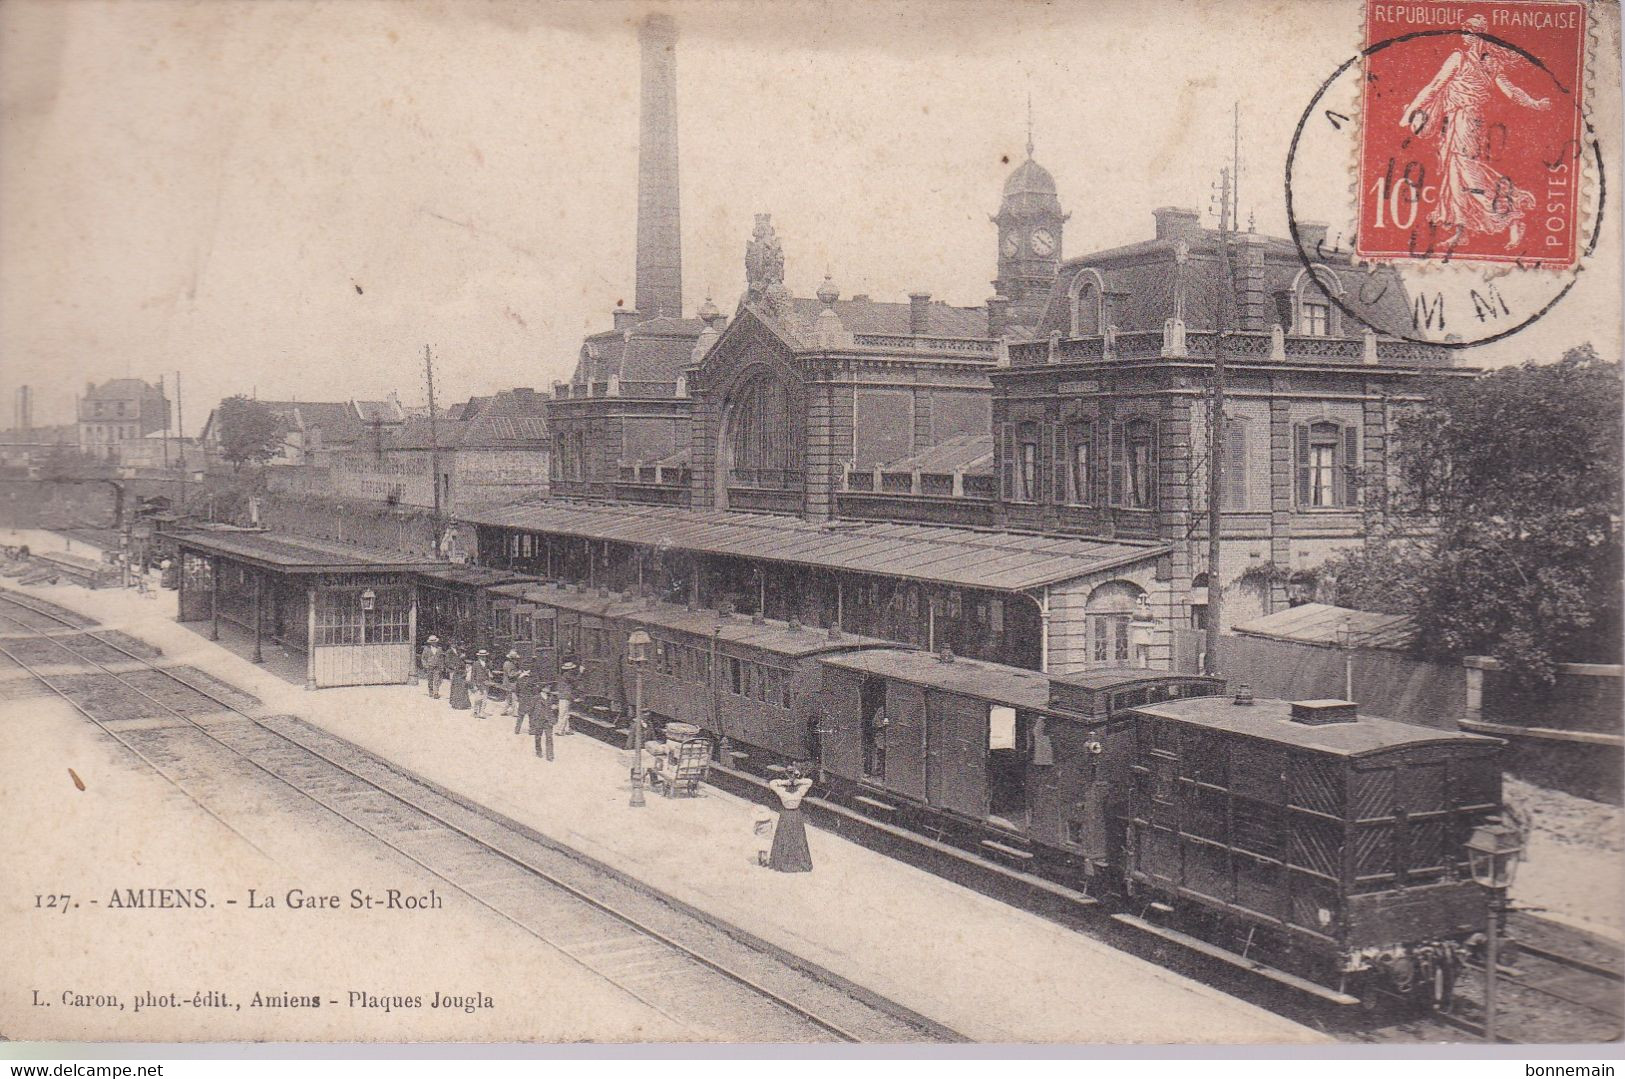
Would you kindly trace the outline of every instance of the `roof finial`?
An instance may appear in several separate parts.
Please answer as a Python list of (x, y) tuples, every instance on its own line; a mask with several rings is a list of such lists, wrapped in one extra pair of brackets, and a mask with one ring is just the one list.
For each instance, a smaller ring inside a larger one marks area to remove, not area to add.
[(1032, 97), (1029, 90), (1027, 102), (1027, 140), (1026, 149), (1028, 160), (1032, 159), (1034, 155), (1033, 126)]

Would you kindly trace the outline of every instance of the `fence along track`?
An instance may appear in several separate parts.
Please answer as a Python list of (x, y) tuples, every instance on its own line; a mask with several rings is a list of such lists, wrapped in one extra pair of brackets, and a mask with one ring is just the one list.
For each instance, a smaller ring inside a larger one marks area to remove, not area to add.
[[(743, 1036), (759, 1041), (836, 1040), (842, 1041), (963, 1040), (962, 1036), (890, 1002), (867, 1003), (708, 927), (703, 935), (763, 969), (752, 974), (705, 953), (538, 865), (540, 845), (509, 834), (499, 838), (502, 828), (446, 799), (434, 810), (421, 803), (440, 797), (420, 788), (408, 796), (357, 770), (367, 756), (351, 749), (358, 762), (343, 762), (330, 750), (324, 751), (146, 659), (82, 630), (83, 635), (114, 649), (245, 720), (246, 725), (203, 725), (56, 638), (47, 638), (81, 662), (88, 663), (182, 721), (186, 727), (355, 826), (474, 901), (701, 1036), (741, 1036), (716, 1030), (716, 1019), (748, 1013), (756, 1025)], [(112, 730), (59, 687), (50, 688), (232, 831), (242, 836), (130, 740)], [(852, 1013), (835, 1021), (760, 981), (763, 974), (796, 982), (793, 991)], [(0, 600), (41, 615), (45, 613), (1, 589)], [(369, 769), (394, 775), (393, 788), (414, 783), (374, 761)], [(338, 779), (340, 787), (330, 795), (311, 789)], [(13, 662), (50, 686), (31, 666), (12, 656)], [(535, 904), (535, 892), (545, 884), (547, 904)]]

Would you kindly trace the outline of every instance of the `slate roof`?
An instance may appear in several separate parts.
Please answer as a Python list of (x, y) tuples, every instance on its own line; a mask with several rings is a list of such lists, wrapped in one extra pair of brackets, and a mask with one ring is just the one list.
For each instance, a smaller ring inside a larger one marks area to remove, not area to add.
[(182, 548), (214, 554), (249, 565), (289, 573), (410, 571), (432, 569), (441, 564), (430, 560), (386, 555), (358, 547), (269, 532), (189, 532), (176, 533), (177, 544)]
[(922, 473), (933, 474), (951, 473), (960, 468), (968, 475), (991, 474), (994, 451), (993, 438), (990, 434), (963, 434), (952, 437), (937, 445), (882, 465), (882, 470), (888, 472), (911, 471), (917, 467)]
[[(832, 307), (847, 331), (854, 334), (907, 335), (911, 333), (911, 304), (907, 302), (877, 302), (872, 299), (837, 299)], [(983, 338), (987, 337), (987, 318), (985, 308), (952, 307), (939, 299), (927, 303), (925, 336)], [(824, 309), (824, 303), (815, 297), (794, 297), (789, 301), (796, 318), (811, 326)]]
[[(1148, 240), (1067, 259), (1063, 263), (1033, 337), (1042, 338), (1053, 332), (1070, 337), (1070, 295), (1075, 279), (1090, 268), (1100, 273), (1107, 292), (1117, 294), (1111, 319), (1119, 332), (1161, 331), (1165, 320), (1175, 315), (1175, 282), (1182, 274), (1185, 297), (1183, 316), (1188, 331), (1212, 331), (1223, 271), (1219, 255), (1218, 230), (1192, 226), (1175, 236)], [(1398, 279), (1369, 303), (1363, 302), (1361, 285), (1366, 271), (1352, 267), (1326, 265), (1323, 270), (1337, 277), (1344, 289), (1342, 299), (1378, 325), (1399, 325), (1409, 319), (1410, 301)], [(1240, 238), (1262, 248), (1267, 325), (1276, 322), (1275, 294), (1290, 289), (1305, 267), (1292, 240), (1249, 233)], [(1188, 245), (1189, 259), (1182, 268), (1176, 262), (1176, 248), (1181, 241)], [(1378, 292), (1368, 286), (1365, 293)]]
[(644, 506), (612, 505), (552, 500), (481, 508), (463, 515), (473, 523), (650, 546), (667, 545), (683, 550), (898, 577), (976, 588), (1016, 591), (1071, 580), (1155, 557), (1170, 549), (1167, 545), (976, 530), (965, 528), (873, 522), (846, 522), (824, 525), (782, 516)]
[(99, 385), (88, 386), (83, 397), (87, 400), (126, 400), (137, 399), (149, 395), (156, 397), (162, 392), (159, 387), (134, 378), (119, 378), (109, 380)]

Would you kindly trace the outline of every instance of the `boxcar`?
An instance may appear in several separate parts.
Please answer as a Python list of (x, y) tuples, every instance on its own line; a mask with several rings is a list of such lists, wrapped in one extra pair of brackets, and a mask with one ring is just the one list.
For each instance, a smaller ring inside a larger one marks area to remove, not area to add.
[(880, 812), (942, 834), (996, 858), (1068, 881), (1109, 871), (1108, 857), (1118, 848), (1133, 731), (1117, 719), (1126, 699), (1135, 703), (1223, 691), (1223, 681), (1141, 670), (1100, 671), (1080, 678), (1054, 678), (1029, 670), (893, 647), (827, 657), (821, 705), (829, 731), (822, 743), (822, 765), (835, 779), (831, 787), (860, 810)]
[(1407, 969), (1412, 956), (1445, 953), (1483, 918), (1484, 898), (1468, 875), (1466, 843), (1475, 826), (1500, 809), (1499, 740), (1358, 715), (1353, 703), (1334, 701), (1295, 702), (1210, 698), (1149, 705), (1138, 709), (1125, 870), (1131, 887), (1166, 899), (1207, 930), (1205, 935), (1237, 950), (1266, 949), (1287, 970), (1339, 988), (1359, 984), (1358, 976)]

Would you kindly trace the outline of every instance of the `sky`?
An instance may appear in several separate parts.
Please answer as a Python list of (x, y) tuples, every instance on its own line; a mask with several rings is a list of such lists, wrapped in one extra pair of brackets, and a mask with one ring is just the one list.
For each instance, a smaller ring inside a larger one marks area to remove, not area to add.
[[(630, 300), (634, 265), (638, 55), (634, 28), (650, 4), (375, 0), (9, 0), (0, 6), (0, 387), (8, 407), (18, 384), (34, 387), (36, 423), (65, 422), (84, 383), (129, 375), (181, 383), (186, 434), (195, 434), (212, 406), (230, 393), (310, 400), (423, 396), (422, 348), (434, 347), (438, 401), (569, 378), (584, 334), (608, 328), (615, 303)], [(1362, 6), (1351, 0), (856, 3), (691, 1), (664, 5), (676, 21), (685, 304), (690, 314), (709, 296), (731, 311), (744, 287), (743, 253), (756, 212), (772, 213), (793, 292), (810, 295), (828, 271), (843, 293), (901, 301), (918, 289), (955, 304), (983, 304), (995, 273), (994, 213), (1005, 176), (1023, 158), (1030, 95), (1037, 159), (1054, 173), (1066, 211), (1066, 256), (1147, 239), (1156, 206), (1210, 207), (1212, 185), (1230, 156), (1232, 103), (1241, 102), (1241, 208), (1262, 233), (1286, 234), (1282, 165), (1293, 128), (1321, 81), (1360, 47)], [(1561, 306), (1529, 331), (1461, 357), (1486, 366), (1554, 357), (1583, 340), (1620, 354), (1618, 210), (1597, 254)], [(1597, 100), (1610, 134), (1617, 129), (1618, 100)], [(1611, 26), (1597, 53), (1618, 56)]]

